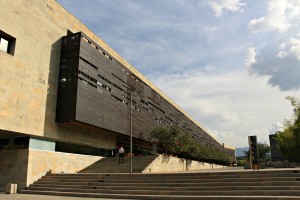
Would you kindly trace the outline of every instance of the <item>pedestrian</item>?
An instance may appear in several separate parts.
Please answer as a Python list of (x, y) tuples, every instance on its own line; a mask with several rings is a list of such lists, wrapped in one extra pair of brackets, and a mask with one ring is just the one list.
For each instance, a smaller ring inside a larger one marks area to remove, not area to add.
[(124, 160), (124, 154), (125, 152), (123, 146), (121, 145), (118, 151), (119, 155), (119, 165), (122, 161), (123, 164)]

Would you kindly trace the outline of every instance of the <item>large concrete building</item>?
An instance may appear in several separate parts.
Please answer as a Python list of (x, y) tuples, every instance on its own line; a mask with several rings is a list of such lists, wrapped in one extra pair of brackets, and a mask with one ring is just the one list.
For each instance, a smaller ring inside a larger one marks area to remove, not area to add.
[(185, 132), (189, 132), (195, 140), (202, 144), (228, 153), (234, 156), (234, 149), (219, 142), (208, 132), (154, 85), (89, 29), (54, 0), (16, 0), (12, 1), (0, 0), (0, 151), (0, 190), (7, 181), (17, 180), (21, 187), (29, 184), (50, 170), (57, 172), (75, 172), (92, 163), (101, 156), (109, 156), (119, 142), (128, 147), (132, 121), (132, 129), (134, 148), (134, 153), (148, 153), (152, 151), (152, 143), (148, 140), (149, 134), (154, 127), (176, 125)]

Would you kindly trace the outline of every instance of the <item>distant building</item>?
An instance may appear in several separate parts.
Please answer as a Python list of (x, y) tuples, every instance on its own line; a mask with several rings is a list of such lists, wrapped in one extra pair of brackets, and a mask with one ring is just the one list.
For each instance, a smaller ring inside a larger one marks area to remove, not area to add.
[(236, 163), (236, 158), (235, 154), (236, 156), (236, 151), (235, 147), (231, 146), (228, 145), (223, 143), (225, 153), (229, 156), (229, 158), (232, 163)]
[(222, 144), (185, 112), (179, 106), (112, 49), (102, 40), (54, 0), (43, 0), (31, 1), (0, 1), (0, 120), (0, 191), (7, 182), (18, 183), (21, 189), (39, 178), (49, 171), (56, 172), (76, 172), (98, 160), (100, 156), (105, 157), (110, 156), (118, 144), (122, 144), (125, 148), (129, 149), (129, 138), (132, 121), (133, 144), (133, 154), (152, 153), (152, 144), (149, 140), (149, 134), (155, 127), (177, 125), (182, 131), (190, 133), (194, 140), (202, 144), (227, 153), (233, 157), (235, 149)]

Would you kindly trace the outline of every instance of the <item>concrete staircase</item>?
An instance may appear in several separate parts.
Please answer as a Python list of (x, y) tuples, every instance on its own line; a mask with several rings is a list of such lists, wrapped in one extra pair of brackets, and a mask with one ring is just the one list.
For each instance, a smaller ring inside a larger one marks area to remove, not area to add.
[(227, 199), (300, 199), (300, 170), (266, 170), (254, 171), (247, 170), (234, 172), (234, 171), (202, 173), (185, 173), (143, 174), (108, 174), (90, 173), (68, 174), (50, 174), (45, 176), (21, 192), (29, 194), (60, 195), (63, 196), (89, 197), (116, 199), (161, 199), (159, 200), (169, 199)]
[[(79, 173), (129, 173), (130, 171), (130, 158), (128, 157), (124, 157), (124, 163), (119, 164), (118, 161), (118, 157), (109, 157), (100, 160), (80, 171)], [(156, 155), (150, 155), (146, 156), (136, 156), (132, 158), (133, 166), (133, 173), (140, 173), (158, 156)]]

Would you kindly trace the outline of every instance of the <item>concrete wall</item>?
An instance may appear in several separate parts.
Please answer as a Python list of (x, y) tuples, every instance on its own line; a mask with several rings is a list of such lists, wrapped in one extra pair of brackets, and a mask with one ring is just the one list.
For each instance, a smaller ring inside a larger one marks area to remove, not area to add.
[(27, 171), (28, 157), (29, 151), (25, 149), (23, 150), (14, 150), (0, 151), (0, 192), (6, 191), (5, 190), (5, 185), (9, 183), (13, 183), (18, 184), (19, 189), (20, 188), (24, 188), (26, 186), (27, 178)]
[(52, 173), (75, 173), (81, 170), (99, 160), (103, 158), (98, 156), (93, 156), (74, 154), (67, 153), (55, 152), (39, 150), (34, 150), (30, 149), (29, 154), (27, 186), (40, 178), (44, 175), (51, 170)]
[[(82, 31), (92, 38), (97, 38), (91, 31), (63, 8), (54, 0), (16, 0), (12, 1), (0, 1), (1, 12), (0, 13), (0, 29), (4, 32), (16, 38), (15, 52), (13, 56), (0, 50), (0, 129), (10, 131), (45, 137), (51, 139), (108, 149), (114, 148), (116, 143), (116, 134), (84, 125), (66, 124), (55, 123), (57, 91), (59, 65), (60, 59), (61, 37), (67, 34), (68, 29), (74, 32)], [(108, 48), (106, 44), (98, 38), (96, 41)]]
[(196, 170), (207, 169), (212, 169), (223, 168), (224, 166), (212, 164), (201, 162), (189, 160), (168, 156), (163, 155), (159, 155), (143, 172), (144, 173), (164, 172), (186, 171)]
[(82, 155), (57, 152), (46, 151), (40, 150), (25, 149), (23, 150), (18, 150), (0, 151), (0, 192), (5, 191), (6, 184), (10, 183), (14, 183), (18, 184), (18, 190), (24, 189), (24, 188), (40, 178), (50, 171), (50, 170), (54, 173), (75, 173), (81, 170), (99, 160), (104, 157)]

